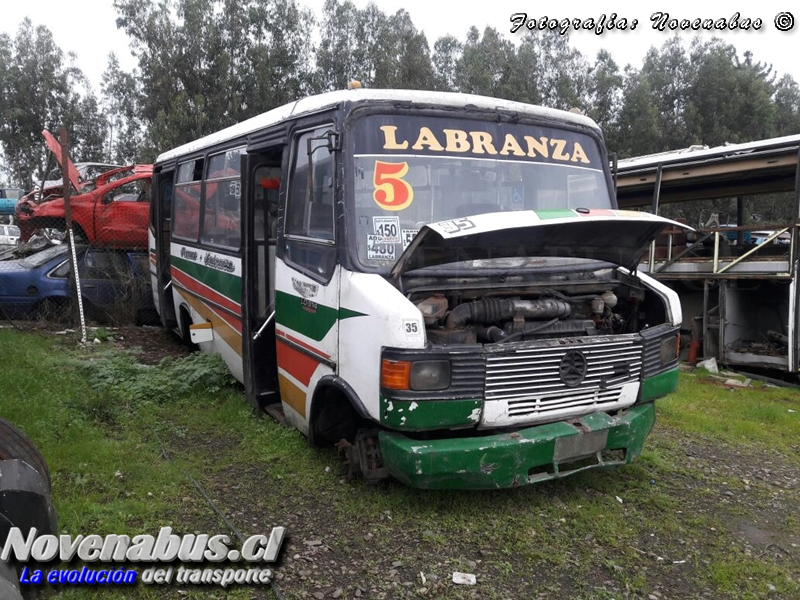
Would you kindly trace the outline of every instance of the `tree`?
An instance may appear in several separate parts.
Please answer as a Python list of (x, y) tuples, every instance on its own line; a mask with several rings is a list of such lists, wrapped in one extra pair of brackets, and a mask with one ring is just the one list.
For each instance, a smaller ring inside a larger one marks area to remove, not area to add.
[(145, 125), (141, 117), (143, 100), (136, 73), (127, 73), (121, 69), (117, 57), (112, 52), (109, 56), (108, 66), (102, 77), (101, 89), (105, 106), (106, 117), (109, 122), (109, 132), (107, 142), (107, 154), (112, 162), (123, 164), (152, 161), (154, 152), (147, 153), (146, 130)]
[(786, 74), (777, 83), (774, 97), (776, 129), (775, 133), (780, 136), (800, 134), (800, 87), (790, 75)]
[(774, 135), (775, 107), (771, 99), (774, 92), (774, 78), (769, 67), (753, 62), (752, 53), (746, 52), (744, 62), (738, 59), (735, 47), (715, 38), (705, 43), (697, 42), (693, 45), (691, 59), (694, 73), (686, 86), (686, 118), (687, 134), (692, 143), (702, 143), (713, 147), (727, 142), (734, 143), (766, 138)]
[(654, 152), (685, 147), (691, 143), (685, 119), (686, 115), (687, 94), (692, 78), (692, 67), (680, 38), (677, 35), (664, 43), (660, 49), (652, 48), (646, 54), (640, 75), (650, 93), (650, 99), (657, 112), (658, 126), (650, 131), (659, 136), (653, 143)]
[(305, 95), (311, 90), (309, 63), (312, 49), (308, 43), (307, 33), (313, 23), (310, 14), (290, 0), (114, 0), (119, 16), (116, 23), (131, 37), (132, 52), (138, 58), (141, 87), (141, 113), (148, 129), (148, 137), (156, 148), (167, 149), (220, 129)]
[(380, 78), (387, 79), (390, 75), (389, 71), (391, 67), (385, 55), (390, 42), (386, 38), (389, 34), (386, 15), (374, 3), (370, 3), (363, 9), (359, 9), (351, 2), (347, 0), (340, 4), (338, 0), (326, 0), (324, 5), (320, 44), (316, 56), (317, 69), (315, 78), (320, 82), (319, 91), (329, 91), (347, 88), (349, 81), (356, 80), (366, 87), (376, 87)]
[(559, 34), (554, 31), (528, 31), (523, 37), (521, 49), (529, 44), (531, 53), (535, 56), (535, 67), (534, 76), (542, 104), (549, 107), (567, 110), (574, 108), (587, 109), (589, 105), (588, 90), (589, 68), (587, 61), (579, 51), (570, 46), (568, 36)]
[(321, 40), (316, 56), (317, 69), (315, 74), (316, 90), (323, 91), (345, 89), (351, 80), (357, 80), (367, 87), (388, 88), (429, 89), (434, 85), (434, 76), (429, 47), (425, 35), (417, 30), (407, 12), (402, 9), (389, 17), (372, 1), (363, 9), (359, 9), (350, 1), (327, 0), (324, 5), (321, 32)]
[(425, 35), (417, 30), (407, 12), (402, 9), (386, 20), (377, 49), (379, 54), (376, 58), (377, 71), (374, 83), (375, 87), (402, 89), (430, 89), (434, 84), (434, 75), (429, 46)]
[(515, 80), (513, 69), (515, 52), (513, 44), (492, 27), (486, 27), (482, 36), (476, 27), (471, 27), (467, 35), (460, 58), (455, 66), (455, 82), (459, 91), (501, 98), (511, 98), (514, 92)]
[(0, 140), (13, 181), (27, 189), (43, 179), (47, 171), (54, 166), (41, 134), (43, 129), (56, 130), (62, 125), (66, 126), (70, 135), (70, 151), (75, 160), (97, 160), (103, 158), (102, 141), (105, 134), (105, 122), (96, 100), (81, 71), (73, 64), (75, 57), (70, 54), (70, 64), (65, 64), (65, 55), (54, 41), (51, 33), (45, 26), (36, 26), (26, 18), (21, 24), (13, 41), (8, 35), (0, 36), (0, 77)]
[(434, 74), (434, 89), (441, 91), (456, 91), (456, 68), (462, 54), (463, 48), (462, 44), (452, 35), (447, 35), (438, 39), (434, 45), (434, 51), (432, 57), (432, 62)]
[(616, 143), (616, 130), (623, 101), (623, 89), (624, 79), (611, 55), (606, 50), (599, 50), (595, 64), (589, 75), (588, 87), (589, 103), (588, 115), (596, 121), (604, 131), (609, 145)]
[(538, 40), (535, 35), (524, 35), (516, 51), (513, 67), (517, 84), (517, 92), (512, 99), (538, 105), (543, 103), (539, 77), (541, 76), (542, 69), (540, 64), (541, 56)]
[(608, 144), (611, 151), (616, 151), (621, 158), (643, 155), (666, 150), (662, 145), (661, 120), (658, 109), (653, 100), (653, 91), (646, 76), (629, 66), (625, 69), (624, 97), (616, 129), (615, 145)]

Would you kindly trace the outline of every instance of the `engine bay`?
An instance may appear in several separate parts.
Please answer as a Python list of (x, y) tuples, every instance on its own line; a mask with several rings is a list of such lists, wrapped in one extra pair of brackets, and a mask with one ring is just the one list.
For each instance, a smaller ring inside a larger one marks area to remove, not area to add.
[(542, 339), (581, 337), (633, 333), (666, 321), (664, 301), (637, 278), (613, 268), (604, 269), (534, 275), (523, 273), (515, 275), (477, 275), (470, 277), (453, 277), (446, 274), (408, 274), (403, 281), (404, 292), (420, 311), (424, 319), (428, 342), (432, 346), (462, 344), (500, 344)]

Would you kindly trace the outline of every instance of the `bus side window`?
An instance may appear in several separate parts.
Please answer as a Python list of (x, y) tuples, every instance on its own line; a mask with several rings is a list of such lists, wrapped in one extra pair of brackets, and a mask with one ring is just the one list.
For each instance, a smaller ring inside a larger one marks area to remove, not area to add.
[[(327, 281), (333, 273), (336, 258), (334, 216), (334, 157), (327, 148), (325, 139), (316, 140), (330, 129), (326, 127), (303, 133), (295, 138), (292, 165), (290, 176), (284, 231), (286, 238), (286, 260), (319, 281)], [(308, 141), (311, 140), (313, 154), (309, 157), (308, 150)], [(309, 158), (311, 159), (311, 181), (309, 181)]]
[(198, 240), (200, 225), (200, 204), (202, 169), (202, 159), (197, 159), (180, 164), (177, 169), (174, 191), (174, 217), (172, 223), (172, 234), (176, 237), (183, 238), (194, 241)]
[(286, 233), (325, 240), (334, 240), (333, 157), (325, 145), (325, 140), (312, 140), (313, 151), (312, 160), (313, 169), (311, 186), (309, 186), (309, 157), (307, 151), (309, 139), (321, 136), (327, 130), (320, 129), (300, 135), (296, 140), (292, 177), (290, 185), (287, 215)]
[(210, 157), (208, 164), (208, 172), (206, 176), (205, 195), (205, 211), (201, 236), (201, 242), (232, 248), (238, 248), (240, 244), (240, 202), (241, 196), (240, 161), (244, 148), (235, 148)]

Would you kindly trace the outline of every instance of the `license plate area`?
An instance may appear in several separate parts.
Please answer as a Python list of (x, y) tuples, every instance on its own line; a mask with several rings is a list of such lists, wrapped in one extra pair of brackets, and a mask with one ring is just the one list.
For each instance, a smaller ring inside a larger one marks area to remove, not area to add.
[(607, 443), (608, 431), (607, 429), (596, 431), (582, 432), (576, 435), (556, 439), (554, 451), (553, 462), (557, 464), (591, 456), (604, 449)]

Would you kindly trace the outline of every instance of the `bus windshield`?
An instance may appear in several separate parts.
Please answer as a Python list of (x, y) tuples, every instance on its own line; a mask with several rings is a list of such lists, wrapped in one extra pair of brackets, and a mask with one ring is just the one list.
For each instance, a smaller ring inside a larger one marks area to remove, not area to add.
[(366, 267), (383, 271), (391, 266), (424, 224), (490, 212), (581, 208), (612, 208), (612, 203), (600, 150), (596, 141), (590, 135), (548, 127), (433, 117), (372, 115), (357, 121), (354, 163), (355, 231), (358, 260)]

